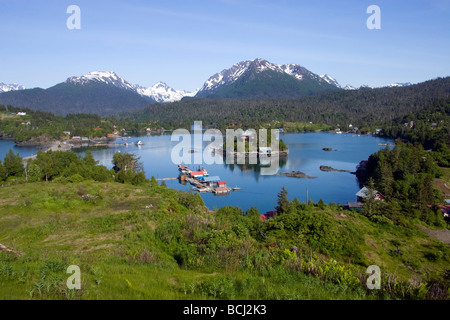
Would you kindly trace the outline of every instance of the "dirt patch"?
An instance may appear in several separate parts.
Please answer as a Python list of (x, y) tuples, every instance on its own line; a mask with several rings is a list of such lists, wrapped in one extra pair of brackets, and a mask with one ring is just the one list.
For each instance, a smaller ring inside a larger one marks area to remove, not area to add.
[(444, 198), (446, 198), (450, 197), (450, 182), (446, 181), (442, 179), (435, 179), (433, 183), (434, 186), (441, 190), (444, 196)]
[(155, 231), (157, 227), (157, 224), (153, 221), (147, 221), (147, 224), (151, 231)]
[(373, 239), (369, 237), (367, 237), (366, 240), (367, 245), (369, 245), (372, 249), (377, 250), (378, 250), (378, 247)]
[(93, 251), (103, 249), (112, 248), (110, 247), (114, 247), (117, 245), (111, 244), (101, 244), (103, 245), (99, 245), (92, 247), (87, 247), (83, 248), (84, 250), (82, 251)]
[(435, 230), (431, 229), (428, 228), (424, 226), (420, 226), (423, 231), (429, 236), (438, 240), (446, 244), (450, 244), (450, 230), (446, 229)]
[(334, 216), (335, 219), (342, 220), (346, 220), (350, 218), (345, 214), (341, 212), (342, 213), (336, 213)]
[(5, 245), (0, 244), (0, 252), (4, 252), (13, 253), (17, 255), (17, 256), (21, 256), (22, 254), (21, 252), (13, 248), (5, 246)]

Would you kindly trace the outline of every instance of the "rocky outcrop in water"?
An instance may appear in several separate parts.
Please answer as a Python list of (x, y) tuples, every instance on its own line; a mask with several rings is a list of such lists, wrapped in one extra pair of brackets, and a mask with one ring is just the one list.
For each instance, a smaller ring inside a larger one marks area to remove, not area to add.
[(322, 171), (329, 172), (351, 172), (348, 170), (341, 170), (333, 168), (329, 166), (320, 166), (320, 170)]
[(300, 171), (291, 171), (293, 172), (280, 173), (280, 175), (291, 177), (300, 178), (306, 178), (311, 179), (318, 178), (314, 176), (310, 176)]

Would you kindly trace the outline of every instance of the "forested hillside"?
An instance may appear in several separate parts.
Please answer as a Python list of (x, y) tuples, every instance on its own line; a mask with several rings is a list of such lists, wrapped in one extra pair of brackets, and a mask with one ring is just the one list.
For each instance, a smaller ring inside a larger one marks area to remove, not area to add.
[(427, 81), (419, 84), (404, 87), (382, 88), (373, 89), (365, 88), (356, 90), (333, 92), (295, 99), (200, 99), (186, 98), (178, 102), (167, 104), (153, 104), (139, 111), (122, 113), (122, 117), (139, 121), (157, 121), (167, 128), (189, 127), (195, 120), (202, 120), (204, 124), (220, 128), (234, 124), (256, 127), (260, 124), (268, 123), (273, 120), (284, 121), (298, 121), (330, 124), (344, 126), (351, 123), (361, 128), (365, 128), (390, 124), (395, 119), (424, 109), (434, 102), (450, 98), (450, 77)]

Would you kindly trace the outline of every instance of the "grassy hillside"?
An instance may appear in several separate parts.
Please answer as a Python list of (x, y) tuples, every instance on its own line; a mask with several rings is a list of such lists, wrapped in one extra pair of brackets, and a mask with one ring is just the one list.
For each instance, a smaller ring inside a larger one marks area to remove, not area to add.
[[(289, 212), (264, 222), (260, 221), (258, 212), (252, 208), (244, 214), (239, 208), (225, 207), (213, 213), (207, 211), (200, 197), (159, 186), (154, 181), (140, 186), (109, 182), (105, 183), (87, 181), (80, 183), (60, 183), (52, 182), (22, 183), (0, 188), (0, 243), (16, 252), (0, 251), (0, 299), (295, 299), (443, 298), (445, 294), (437, 295), (435, 278), (440, 280), (439, 289), (446, 283), (443, 275), (449, 263), (449, 247), (429, 237), (413, 222), (407, 227), (374, 223), (357, 213), (343, 211), (336, 206), (291, 203)], [(366, 290), (366, 266), (376, 264), (382, 269), (382, 289), (373, 291)], [(82, 290), (68, 290), (65, 284), (68, 277), (66, 270), (69, 265), (77, 265), (81, 268)]]

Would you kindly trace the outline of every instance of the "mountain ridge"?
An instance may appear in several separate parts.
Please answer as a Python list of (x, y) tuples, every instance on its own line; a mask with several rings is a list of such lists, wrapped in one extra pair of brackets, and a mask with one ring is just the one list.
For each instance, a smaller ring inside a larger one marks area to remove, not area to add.
[[(113, 71), (92, 71), (80, 76), (71, 76), (64, 81), (46, 89), (38, 88), (26, 89), (21, 85), (15, 84), (7, 85), (0, 82), (0, 103), (13, 105), (34, 110), (50, 111), (58, 114), (62, 114), (86, 112), (107, 115), (134, 109), (139, 109), (153, 103), (171, 103), (188, 98), (227, 98), (250, 99), (283, 98), (296, 98), (334, 91), (359, 90), (351, 85), (341, 86), (337, 80), (327, 74), (319, 75), (312, 72), (298, 64), (275, 64), (260, 58), (242, 61), (209, 77), (200, 88), (192, 92), (174, 89), (161, 80), (149, 88), (128, 82)], [(400, 87), (412, 85), (409, 83), (391, 83), (385, 87)], [(363, 84), (359, 89), (374, 89)]]
[(297, 64), (274, 64), (258, 57), (257, 59), (242, 61), (235, 64), (229, 68), (213, 75), (206, 81), (195, 97), (245, 98), (278, 97), (296, 97), (340, 89), (303, 67)]

